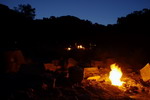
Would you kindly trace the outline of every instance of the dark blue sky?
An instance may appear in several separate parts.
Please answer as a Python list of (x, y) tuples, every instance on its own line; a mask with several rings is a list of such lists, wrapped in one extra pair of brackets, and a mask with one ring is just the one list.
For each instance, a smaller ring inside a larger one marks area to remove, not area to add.
[(94, 23), (97, 23), (105, 25), (110, 24), (114, 24), (117, 22), (117, 18), (120, 17), (125, 16), (128, 14), (129, 14), (134, 11), (138, 11), (143, 9), (144, 8), (150, 8), (150, 0), (0, 0), (0, 4), (4, 4), (12, 8), (18, 5), (19, 4), (31, 4), (33, 8), (36, 8), (36, 18), (40, 18), (53, 16), (60, 17), (58, 16), (70, 15), (78, 17), (81, 19), (86, 19)]

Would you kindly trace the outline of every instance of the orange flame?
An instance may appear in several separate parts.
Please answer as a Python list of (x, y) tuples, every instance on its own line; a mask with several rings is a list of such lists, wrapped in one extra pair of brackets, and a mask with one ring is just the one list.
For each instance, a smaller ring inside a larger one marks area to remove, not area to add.
[(121, 79), (123, 72), (122, 74), (121, 68), (120, 68), (115, 64), (111, 64), (113, 65), (110, 65), (111, 70), (109, 74), (109, 78), (111, 81), (112, 85), (120, 86), (124, 83), (119, 79)]

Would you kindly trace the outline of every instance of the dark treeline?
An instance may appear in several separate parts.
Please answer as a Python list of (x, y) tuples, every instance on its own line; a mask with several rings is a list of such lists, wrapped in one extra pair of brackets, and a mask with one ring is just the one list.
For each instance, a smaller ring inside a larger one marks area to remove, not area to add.
[[(65, 47), (70, 44), (72, 44), (76, 42), (85, 43), (92, 43), (92, 42), (97, 44), (98, 51), (112, 51), (121, 53), (122, 55), (120, 56), (124, 56), (128, 55), (136, 50), (141, 50), (138, 52), (144, 51), (148, 56), (146, 56), (149, 61), (149, 49), (150, 18), (150, 9), (144, 9), (140, 11), (136, 11), (132, 13), (127, 15), (128, 16), (118, 18), (117, 23), (117, 24), (110, 25), (112, 24), (106, 26), (101, 24), (95, 23), (90, 22), (92, 21), (80, 19), (74, 16), (69, 15), (65, 16), (62, 16), (58, 17), (52, 16), (48, 18), (38, 19), (34, 19), (35, 15), (35, 8), (32, 8), (29, 4), (27, 5), (20, 5), (13, 10), (8, 8), (7, 6), (0, 4), (0, 13), (1, 35), (0, 33), (1, 41), (1, 48), (4, 50), (12, 48), (18, 47), (27, 52), (27, 54), (38, 55), (36, 54), (43, 56), (43, 55), (52, 56), (49, 52), (54, 52), (58, 54), (62, 53), (64, 47)], [(98, 53), (100, 52), (96, 52), (96, 54)]]

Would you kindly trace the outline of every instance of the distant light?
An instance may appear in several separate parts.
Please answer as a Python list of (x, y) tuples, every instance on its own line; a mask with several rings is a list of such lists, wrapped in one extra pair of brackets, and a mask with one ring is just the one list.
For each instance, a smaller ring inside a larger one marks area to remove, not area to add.
[(68, 51), (72, 50), (72, 48), (70, 47), (68, 47), (67, 50)]
[(80, 49), (85, 50), (85, 47), (81, 46), (83, 45), (79, 45), (78, 44), (77, 49)]

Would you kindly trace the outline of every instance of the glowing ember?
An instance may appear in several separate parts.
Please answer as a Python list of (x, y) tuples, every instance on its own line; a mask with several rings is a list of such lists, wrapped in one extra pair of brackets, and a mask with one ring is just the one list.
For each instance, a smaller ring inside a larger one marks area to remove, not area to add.
[(92, 77), (88, 77), (87, 80), (94, 80), (99, 81), (100, 80), (100, 76), (94, 76)]
[(113, 65), (110, 65), (111, 70), (109, 74), (109, 78), (111, 81), (112, 85), (120, 86), (124, 83), (119, 79), (121, 79), (123, 72), (122, 74), (121, 68), (120, 68), (115, 64), (111, 64)]

